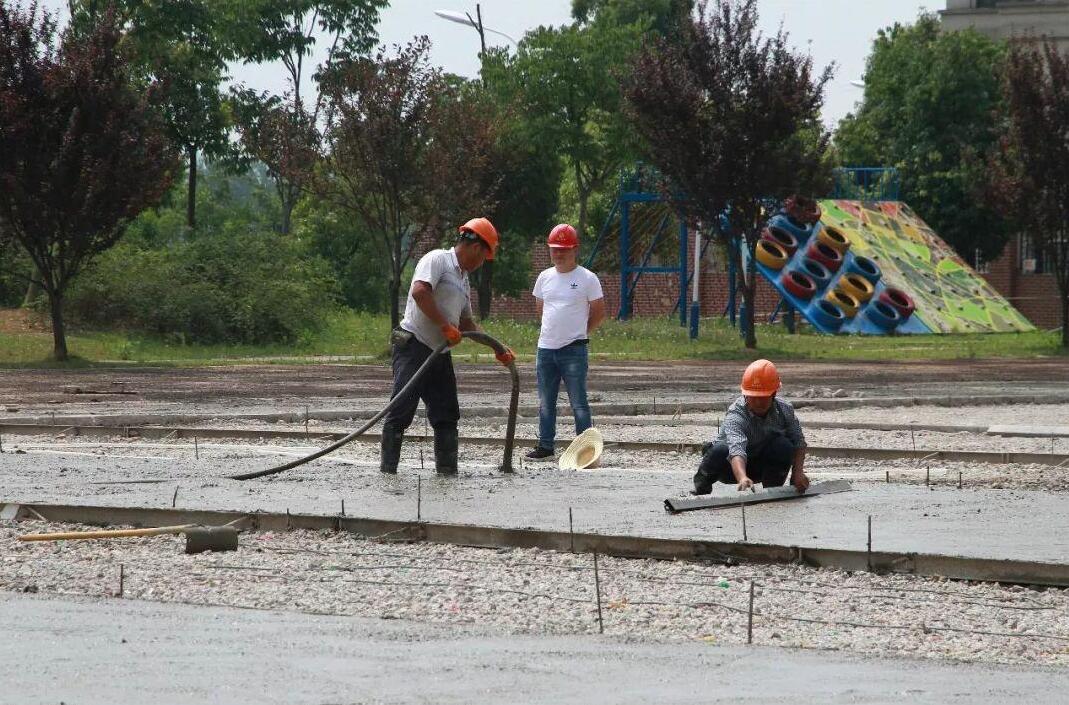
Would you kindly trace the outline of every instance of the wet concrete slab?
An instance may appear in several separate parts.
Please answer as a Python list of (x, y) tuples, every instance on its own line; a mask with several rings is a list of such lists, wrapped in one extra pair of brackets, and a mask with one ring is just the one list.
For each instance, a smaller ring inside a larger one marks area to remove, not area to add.
[(762, 647), (722, 647), (699, 642), (631, 643), (620, 637), (572, 636), (533, 637), (504, 635), (477, 627), (438, 626), (409, 622), (121, 600), (90, 600), (0, 593), (0, 618), (7, 636), (0, 643), (0, 703), (208, 703), (536, 703), (770, 703), (817, 702), (830, 704), (901, 703), (905, 704), (1055, 702), (1069, 689), (1069, 672), (1062, 669), (957, 664), (890, 658), (860, 658), (827, 651), (804, 651)]
[[(171, 507), (173, 500), (182, 508), (336, 514), (344, 498), (347, 515), (409, 521), (417, 516), (417, 478), (421, 479), (420, 513), (424, 521), (567, 531), (569, 508), (573, 509), (575, 531), (734, 542), (742, 539), (741, 512), (733, 508), (668, 515), (662, 506), (665, 497), (681, 495), (691, 484), (690, 458), (680, 458), (686, 469), (663, 471), (623, 470), (561, 471), (552, 466), (527, 464), (521, 473), (501, 476), (488, 464), (463, 467), (459, 478), (437, 477), (432, 470), (406, 464), (398, 476), (382, 476), (372, 461), (322, 461), (267, 478), (242, 482), (225, 479), (223, 475), (271, 466), (271, 458), (237, 450), (215, 458), (92, 457), (81, 455), (0, 454), (0, 502), (43, 502), (91, 505)], [(866, 549), (868, 516), (872, 515), (873, 550), (1060, 563), (1069, 561), (1069, 496), (1038, 491), (933, 488), (855, 482), (855, 491), (750, 507), (746, 514), (749, 541), (819, 548)], [(718, 485), (714, 491), (729, 497), (735, 492), (733, 485)], [(130, 482), (148, 479), (165, 480), (159, 484)], [(375, 450), (363, 448), (365, 458)]]

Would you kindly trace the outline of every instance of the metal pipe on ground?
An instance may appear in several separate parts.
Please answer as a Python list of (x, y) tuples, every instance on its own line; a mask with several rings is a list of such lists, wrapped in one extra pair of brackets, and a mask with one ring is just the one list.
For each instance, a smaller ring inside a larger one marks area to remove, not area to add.
[(174, 534), (183, 534), (186, 540), (185, 553), (191, 554), (209, 551), (217, 552), (237, 550), (239, 530), (233, 525), (229, 524), (221, 526), (202, 526), (194, 524), (184, 524), (149, 528), (27, 534), (17, 537), (20, 542), (40, 542), (145, 537)]

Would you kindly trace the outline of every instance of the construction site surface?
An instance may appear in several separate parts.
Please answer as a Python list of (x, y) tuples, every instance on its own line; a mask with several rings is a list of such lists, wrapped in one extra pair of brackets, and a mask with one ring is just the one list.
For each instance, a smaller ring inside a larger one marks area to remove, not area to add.
[[(0, 381), (0, 612), (10, 634), (0, 647), (0, 702), (428, 702), (782, 702), (801, 693), (824, 702), (1057, 702), (1069, 679), (1069, 360), (782, 364), (783, 397), (794, 403), (810, 446), (806, 469), (814, 482), (849, 490), (790, 500), (670, 513), (665, 498), (687, 502), (702, 442), (712, 439), (738, 388), (739, 363), (591, 363), (590, 404), (606, 444), (600, 467), (578, 472), (520, 459), (537, 435), (532, 366), (523, 364), (514, 474), (500, 473), (509, 380), (498, 365), (458, 365), (462, 405), (460, 474), (436, 476), (430, 430), (419, 415), (409, 431), (396, 477), (378, 472), (378, 430), (318, 461), (266, 478), (241, 482), (224, 477), (300, 457), (362, 424), (386, 403), (390, 383), (381, 365), (318, 365), (180, 369), (10, 370)], [(172, 534), (50, 543), (18, 541), (25, 534), (190, 525), (238, 528), (237, 550), (187, 553), (183, 536)], [(556, 439), (561, 447), (575, 435), (563, 396)], [(738, 498), (734, 485), (717, 485), (713, 497)]]

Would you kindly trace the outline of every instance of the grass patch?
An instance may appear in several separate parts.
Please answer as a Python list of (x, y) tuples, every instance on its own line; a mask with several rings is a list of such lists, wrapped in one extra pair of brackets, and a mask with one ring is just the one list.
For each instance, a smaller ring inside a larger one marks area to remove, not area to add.
[[(885, 337), (867, 336), (824, 336), (808, 332), (789, 336), (782, 326), (758, 326), (758, 351), (746, 351), (736, 330), (721, 318), (702, 319), (699, 339), (693, 342), (675, 318), (643, 318), (626, 322), (608, 321), (594, 336), (591, 351), (600, 358), (641, 360), (746, 359), (762, 356), (774, 359), (867, 360), (1018, 358), (1064, 355), (1059, 334), (1046, 332)], [(344, 311), (331, 315), (322, 331), (302, 337), (295, 345), (193, 345), (148, 336), (115, 332), (74, 331), (68, 338), (68, 348), (75, 359), (62, 365), (48, 361), (53, 346), (50, 332), (0, 333), (0, 364), (9, 367), (81, 367), (112, 364), (144, 363), (164, 365), (236, 364), (254, 362), (316, 362), (318, 357), (347, 356), (383, 360), (387, 359), (388, 316)], [(532, 359), (538, 338), (538, 323), (494, 318), (483, 325), (488, 332), (512, 347), (522, 359)], [(466, 343), (453, 354), (458, 361), (492, 361), (487, 348)]]

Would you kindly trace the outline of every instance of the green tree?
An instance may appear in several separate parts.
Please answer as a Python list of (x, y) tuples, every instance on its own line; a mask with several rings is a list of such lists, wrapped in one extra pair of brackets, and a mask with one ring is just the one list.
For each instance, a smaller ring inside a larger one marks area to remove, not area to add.
[(455, 232), (456, 225), (473, 214), (488, 212), (493, 204), (492, 152), (496, 137), (494, 121), (481, 108), (472, 93), (452, 87), (428, 61), (429, 41), (422, 36), (390, 55), (381, 49), (375, 59), (360, 58), (335, 65), (321, 81), (330, 118), (324, 132), (323, 161), (313, 183), (316, 193), (331, 206), (357, 220), (373, 238), (381, 259), (388, 267), (391, 325), (399, 323), (399, 301), (402, 275), (417, 245), (437, 242), (444, 231)]
[(56, 360), (68, 359), (63, 312), (64, 297), (71, 283), (93, 258), (116, 243), (137, 214), (160, 202), (171, 183), (179, 164), (158, 106), (156, 85), (140, 86), (119, 47), (122, 36), (117, 19), (109, 12), (89, 32), (66, 31), (58, 40), (54, 21), (47, 16), (38, 19), (35, 6), (26, 11), (0, 4), (0, 238), (15, 240), (34, 262), (37, 282), (49, 297)]
[[(308, 156), (316, 141), (315, 128), (320, 121), (323, 96), (317, 89), (311, 100), (306, 80), (310, 76), (317, 81), (323, 68), (353, 60), (373, 48), (377, 39), (375, 28), (381, 9), (387, 5), (387, 0), (219, 0), (225, 9), (227, 37), (238, 57), (247, 63), (280, 62), (286, 71), (289, 88), (283, 97), (260, 95), (243, 88), (234, 89), (234, 97), (239, 105), (238, 112), (243, 118), (239, 123), (243, 144), (251, 155), (268, 166), (282, 203), (281, 231), (285, 234), (290, 230), (292, 212), (309, 179)], [(327, 35), (328, 47), (323, 65), (313, 74), (305, 64), (320, 34)]]
[(990, 163), (990, 185), (994, 203), (1006, 209), (1015, 219), (1016, 224), (1029, 234), (1054, 276), (1059, 293), (1062, 323), (1061, 330), (1063, 347), (1069, 348), (1069, 170), (1069, 56), (1061, 53), (1052, 42), (1045, 40), (1041, 42), (1015, 42), (1010, 49), (1008, 65), (1003, 85), (1007, 112), (1004, 135)]
[(617, 25), (606, 23), (582, 27), (575, 25), (553, 28), (541, 27), (528, 33), (520, 43), (516, 55), (507, 55), (502, 52), (488, 52), (483, 67), (483, 77), (504, 102), (515, 107), (524, 139), (539, 151), (560, 155), (575, 178), (579, 199), (579, 216), (577, 227), (581, 237), (586, 234), (589, 198), (614, 178), (622, 166), (635, 158), (630, 128), (622, 116), (618, 73), (623, 71), (638, 48), (645, 29), (641, 24)]
[(196, 226), (198, 159), (202, 155), (212, 159), (228, 158), (232, 151), (228, 134), (231, 124), (220, 89), (225, 76), (226, 61), (234, 56), (227, 40), (218, 30), (224, 20), (217, 5), (209, 0), (173, 0), (157, 3), (140, 0), (70, 0), (71, 25), (78, 31), (89, 31), (104, 18), (105, 12), (113, 12), (123, 32), (123, 46), (141, 80), (160, 84), (166, 88), (161, 105), (172, 139), (183, 149), (187, 164), (187, 192), (186, 225), (192, 231)]
[(639, 24), (644, 25), (656, 35), (669, 38), (677, 34), (681, 23), (688, 19), (694, 7), (694, 0), (572, 0), (572, 16), (580, 24), (602, 23), (612, 26), (621, 26)]
[[(811, 57), (792, 52), (783, 30), (766, 38), (757, 29), (756, 0), (721, 0), (710, 13), (702, 3), (692, 21), (683, 26), (680, 37), (672, 42), (663, 38), (647, 46), (637, 57), (625, 87), (628, 109), (635, 126), (647, 143), (651, 159), (671, 184), (664, 191), (676, 200), (680, 189), (687, 197), (680, 205), (709, 224), (719, 222), (723, 213), (728, 217), (732, 231), (744, 237), (745, 245), (752, 254), (765, 220), (767, 199), (782, 199), (793, 192), (811, 190), (820, 173), (828, 138), (819, 121), (824, 86), (831, 77), (831, 67), (815, 75)], [(757, 347), (753, 319), (756, 281), (752, 257), (739, 264), (751, 267), (742, 292), (746, 303), (746, 347)]]
[(1005, 46), (973, 31), (944, 32), (935, 13), (922, 13), (912, 25), (897, 24), (879, 32), (867, 62), (863, 103), (856, 112), (841, 121), (834, 139), (843, 164), (858, 166), (895, 166), (900, 172), (901, 196), (962, 255), (971, 261), (977, 249), (985, 260), (998, 255), (1006, 243), (1007, 233), (1003, 217), (976, 196), (976, 187), (984, 181), (984, 166), (979, 158), (997, 142), (1002, 101), (999, 81), (1005, 60)]

